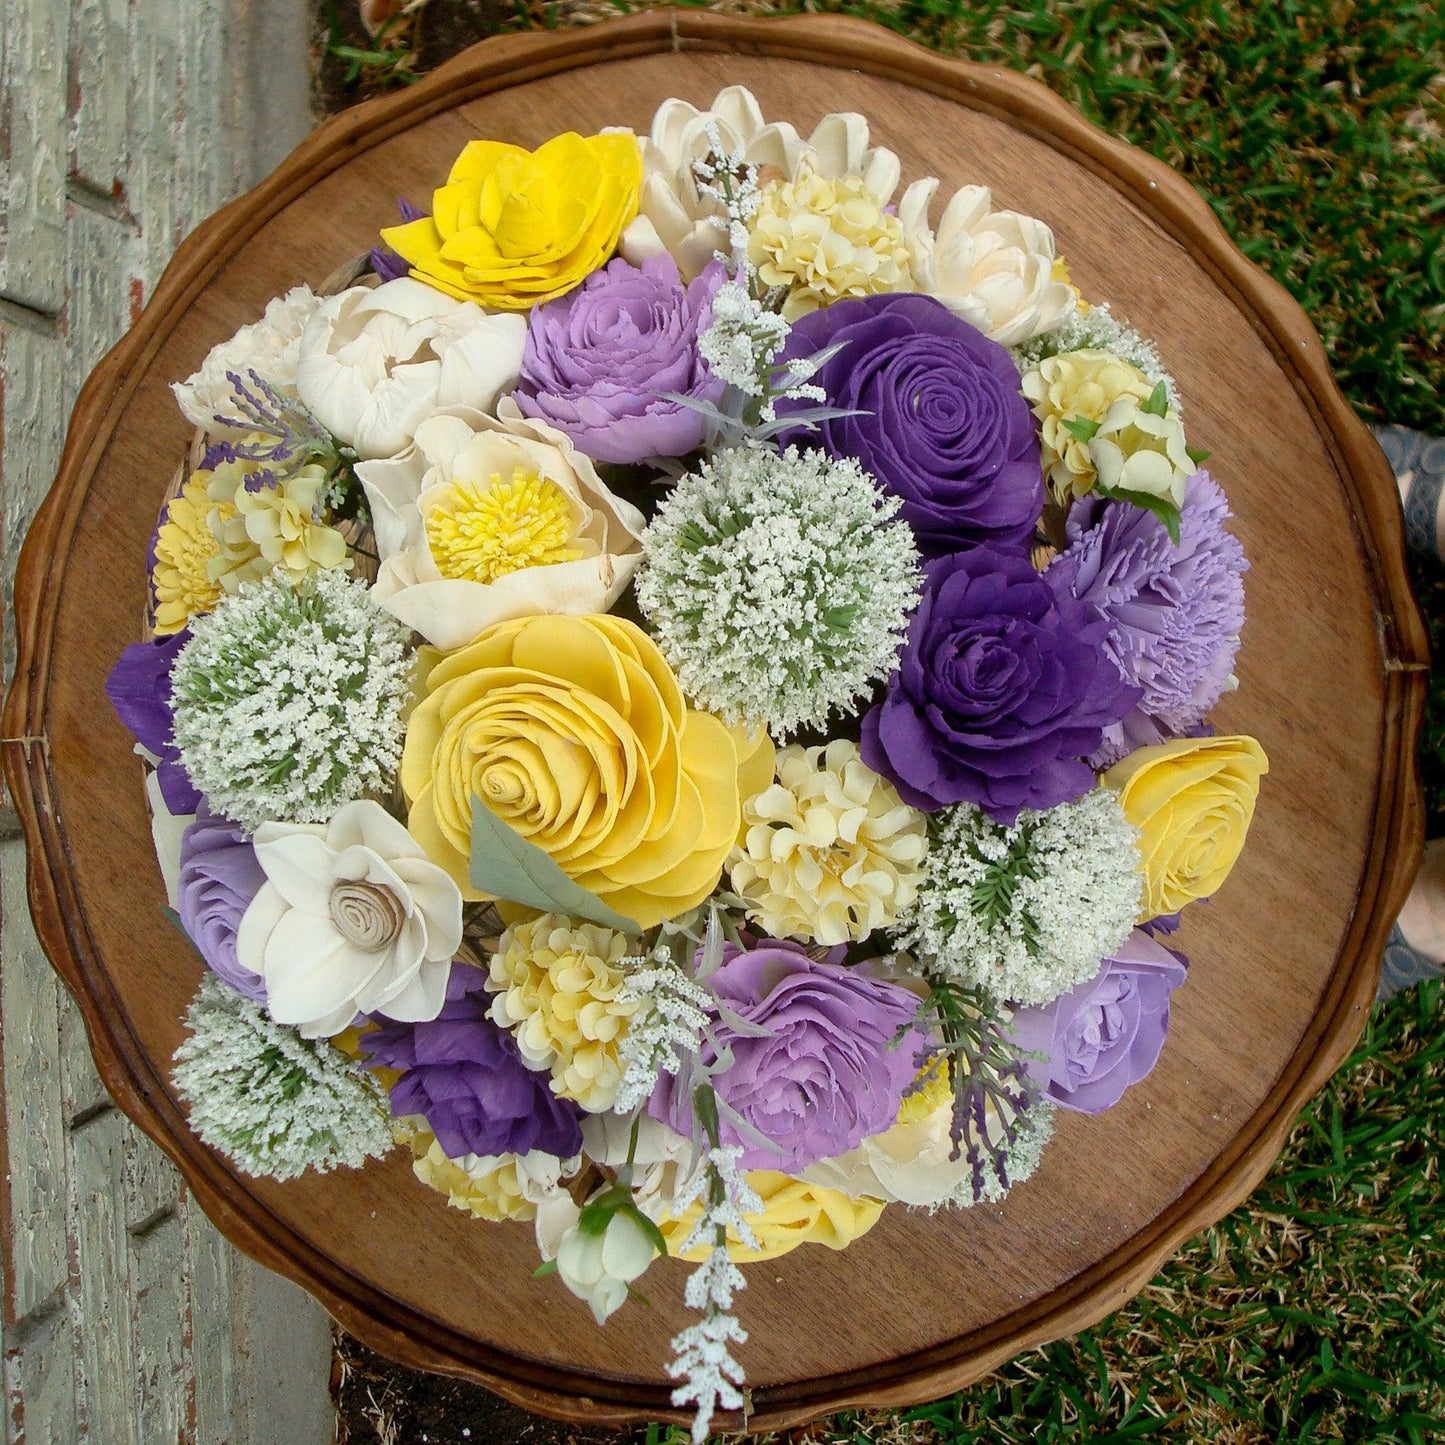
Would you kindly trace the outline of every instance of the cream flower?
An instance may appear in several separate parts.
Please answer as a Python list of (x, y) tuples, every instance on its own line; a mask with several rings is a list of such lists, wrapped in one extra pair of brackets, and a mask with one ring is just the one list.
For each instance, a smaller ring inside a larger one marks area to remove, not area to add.
[(913, 289), (908, 253), (899, 219), (887, 213), (860, 177), (825, 178), (805, 166), (795, 180), (774, 182), (763, 188), (761, 205), (750, 223), (749, 258), (765, 286), (789, 288), (782, 315), (790, 320), (841, 299)]
[(1133, 397), (1122, 397), (1109, 408), (1097, 432), (1089, 442), (1089, 452), (1100, 484), (1109, 490), (1164, 498), (1182, 509), (1187, 481), (1195, 468), (1187, 452), (1182, 422), (1177, 412), (1171, 409), (1161, 416), (1145, 410)]
[(1095, 427), (1102, 425), (1113, 404), (1125, 398), (1140, 402), (1148, 399), (1154, 387), (1137, 367), (1106, 350), (1086, 348), (1045, 358), (1022, 376), (1021, 389), (1041, 423), (1041, 460), (1055, 498), (1062, 503), (1071, 496), (1081, 496), (1091, 490), (1098, 475), (1087, 437)]
[(776, 782), (743, 804), (744, 841), (729, 862), (732, 887), (747, 903), (747, 915), (771, 936), (804, 938), (828, 946), (867, 938), (876, 929), (893, 927), (900, 912), (914, 903), (927, 843), (926, 816), (903, 802), (893, 786), (865, 765), (854, 742), (836, 739), (825, 748), (789, 746), (776, 754)]
[(385, 608), (437, 646), (448, 650), (467, 644), (495, 623), (533, 614), (605, 613), (625, 590), (641, 560), (642, 513), (605, 487), (590, 459), (576, 450), (569, 438), (542, 422), (524, 419), (511, 399), (502, 399), (498, 420), (461, 407), (421, 422), (412, 451), (390, 461), (361, 464), (357, 469), (371, 505), (381, 564), (373, 595)]
[(1050, 228), (1037, 219), (1011, 211), (993, 211), (990, 188), (976, 185), (961, 187), (946, 206), (936, 232), (929, 227), (928, 212), (939, 181), (929, 177), (907, 187), (897, 212), (907, 241), (914, 280), (919, 290), (938, 299), (956, 314), (1002, 345), (1016, 346), (1061, 324), (1076, 308), (1079, 300), (1066, 275), (1055, 275), (1055, 242)]
[(172, 383), (172, 390), (184, 415), (193, 425), (215, 436), (243, 433), (250, 429), (248, 421), (220, 422), (217, 417), (235, 416), (235, 395), (227, 372), (243, 375), (252, 369), (280, 394), (296, 396), (296, 372), (302, 333), (321, 301), (307, 286), (301, 285), (270, 301), (261, 320), (242, 327), (232, 338), (213, 347), (198, 370), (182, 383)]
[(497, 1156), (467, 1155), (455, 1160), (448, 1157), (435, 1137), (423, 1129), (413, 1133), (409, 1141), (414, 1155), (413, 1170), (420, 1181), (446, 1196), (450, 1206), (470, 1213), (472, 1217), (493, 1222), (506, 1220), (531, 1221), (538, 1217), (539, 1209), (558, 1196), (570, 1200), (560, 1181), (568, 1166), (555, 1156), (538, 1150), (520, 1156), (514, 1153)]
[(412, 1022), (434, 1020), (443, 1006), (452, 959), (462, 939), (461, 894), (452, 879), (428, 859), (404, 827), (372, 800), (344, 804), (325, 825), (263, 823), (254, 833), (255, 856), (268, 878), (247, 909), (236, 936), (239, 966), (265, 978), (268, 1011), (278, 1023), (296, 1026), (304, 1038), (329, 1037), (342, 1031), (361, 1011)]
[(463, 404), (487, 412), (518, 377), (526, 332), (525, 318), (514, 314), (490, 315), (474, 302), (457, 300), (407, 276), (375, 288), (355, 287), (323, 301), (302, 335), (295, 384), (302, 401), (331, 433), (365, 459), (391, 457), (411, 443), (418, 424), (440, 407)]
[(623, 1073), (617, 1046), (641, 1000), (621, 998), (630, 943), (626, 935), (589, 923), (546, 913), (530, 923), (514, 925), (505, 932), (491, 962), (488, 986), (495, 991), (491, 1012), (497, 1024), (511, 1029), (528, 1066), (553, 1073), (552, 1091), (577, 1101), (588, 1113), (610, 1109)]
[(693, 164), (710, 152), (709, 127), (714, 125), (725, 151), (740, 154), (767, 177), (794, 179), (805, 165), (824, 178), (858, 177), (879, 207), (889, 204), (902, 174), (897, 156), (886, 148), (870, 146), (867, 120), (856, 112), (825, 115), (806, 142), (789, 123), (765, 123), (755, 97), (742, 85), (722, 89), (706, 111), (676, 98), (664, 101), (655, 114), (650, 136), (642, 141), (644, 172), (639, 214), (622, 235), (620, 253), (635, 266), (649, 256), (671, 253), (685, 282), (695, 278), (729, 241), (722, 209), (713, 198), (700, 193)]
[(224, 591), (211, 572), (212, 563), (220, 556), (220, 544), (214, 532), (223, 530), (236, 511), (229, 503), (213, 507), (208, 495), (209, 473), (199, 472), (192, 475), (166, 507), (156, 537), (151, 583), (154, 594), (154, 631), (158, 636), (173, 634), (183, 629), (193, 617), (213, 611)]
[(600, 1235), (584, 1233), (580, 1227), (571, 1228), (559, 1242), (556, 1258), (558, 1276), (569, 1291), (588, 1304), (598, 1325), (602, 1325), (627, 1299), (630, 1285), (646, 1271), (656, 1254), (655, 1243), (636, 1218), (624, 1210), (613, 1214)]

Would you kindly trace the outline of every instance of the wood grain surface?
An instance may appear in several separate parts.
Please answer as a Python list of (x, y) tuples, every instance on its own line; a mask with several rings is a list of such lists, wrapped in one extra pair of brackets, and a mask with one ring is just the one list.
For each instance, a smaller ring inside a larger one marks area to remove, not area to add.
[(1193, 961), (1158, 1069), (1102, 1117), (1065, 1116), (1039, 1174), (996, 1206), (932, 1218), (896, 1208), (845, 1254), (810, 1247), (750, 1270), (741, 1308), (754, 1426), (792, 1423), (849, 1404), (918, 1402), (971, 1382), (1024, 1347), (1085, 1327), (1130, 1298), (1184, 1239), (1237, 1204), (1270, 1166), (1296, 1114), (1358, 1037), (1373, 994), (1379, 951), (1417, 863), (1422, 822), (1414, 757), (1428, 667), (1423, 630), (1406, 578), (1395, 489), (1382, 456), (1333, 385), (1320, 344), (1297, 306), (1232, 247), (1203, 202), (1164, 166), (1099, 133), (1041, 86), (1016, 75), (939, 58), (879, 29), (837, 17), (753, 22), (691, 12), (642, 16), (586, 30), (490, 40), (409, 90), (332, 119), (259, 188), (212, 218), (181, 249), (139, 324), (98, 368), (80, 397), (59, 479), (26, 545), (16, 592), (22, 663), (5, 708), (5, 768), (29, 838), (31, 905), (47, 952), (82, 1004), (100, 1071), (119, 1102), (177, 1161), (208, 1213), (239, 1246), (311, 1289), (363, 1341), (407, 1363), (468, 1375), (537, 1410), (587, 1421), (675, 1418), (664, 1373), (668, 1338), (690, 1318), (679, 1300), (687, 1266), (660, 1261), (646, 1281), (653, 1308), (627, 1307), (602, 1331), (555, 1280), (536, 1280), (530, 1228), (473, 1223), (414, 1181), (402, 1154), (359, 1171), (281, 1185), (247, 1180), (193, 1139), (167, 1078), (200, 965), (162, 917), (138, 764), (101, 686), (141, 614), (146, 540), (188, 432), (166, 386), (296, 281), (319, 282), (391, 221), (397, 194), (423, 204), (462, 144), (479, 135), (534, 145), (564, 128), (644, 127), (670, 93), (704, 104), (726, 82), (750, 85), (767, 114), (808, 129), (829, 109), (860, 109), (911, 176), (990, 183), (997, 203), (1047, 219), (1080, 287), (1150, 334), (1178, 382), (1193, 444), (1209, 449), (1251, 562), (1239, 689), (1217, 708), (1219, 729), (1258, 735), (1272, 762), (1245, 857), (1217, 899), (1190, 912), (1179, 942)]

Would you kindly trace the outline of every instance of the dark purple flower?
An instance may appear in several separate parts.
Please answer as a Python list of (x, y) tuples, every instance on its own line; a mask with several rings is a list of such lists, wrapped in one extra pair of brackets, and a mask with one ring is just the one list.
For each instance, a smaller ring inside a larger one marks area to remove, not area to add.
[(145, 749), (158, 757), (157, 780), (167, 808), (175, 817), (195, 813), (201, 798), (181, 763), (173, 738), (171, 670), (176, 657), (190, 639), (189, 627), (174, 634), (127, 646), (106, 680), (105, 690), (119, 718)]
[[(369, 256), (372, 271), (383, 283), (410, 275), (410, 263), (387, 246), (379, 245), (371, 249)], [(400, 197), (396, 203), (403, 223), (409, 223), (422, 218), (429, 213)]]
[(1028, 1060), (1029, 1071), (1047, 1096), (1062, 1107), (1093, 1115), (1115, 1105), (1126, 1088), (1144, 1078), (1158, 1061), (1168, 1027), (1170, 995), (1186, 978), (1187, 964), (1183, 957), (1136, 929), (1112, 958), (1105, 960), (1097, 976), (1047, 1005), (1017, 1009), (1011, 1022), (1015, 1038), (1022, 1050), (1043, 1055), (1043, 1060)]
[(248, 999), (263, 1003), (267, 995), (263, 979), (238, 963), (236, 939), (242, 916), (267, 878), (257, 859), (254, 848), (235, 823), (211, 813), (202, 800), (196, 818), (186, 830), (181, 840), (177, 911), (181, 924), (207, 964), (225, 984)]
[[(722, 1142), (743, 1146), (743, 1166), (795, 1172), (848, 1150), (894, 1123), (904, 1094), (916, 1075), (919, 1055), (929, 1047), (921, 1032), (898, 1036), (916, 1017), (920, 1000), (906, 989), (835, 962), (816, 962), (796, 943), (764, 939), (744, 952), (731, 944), (709, 982), (720, 1001), (747, 1022), (770, 1031), (763, 1038), (739, 1034), (722, 1018), (713, 1027), (719, 1047), (731, 1048), (734, 1062), (712, 1079), (718, 1100)], [(686, 1136), (691, 1133), (691, 1101), (670, 1076), (661, 1077), (648, 1112)], [(770, 1149), (736, 1127), (733, 1115), (777, 1146)], [(704, 1063), (716, 1057), (705, 1045)]]
[(619, 258), (589, 275), (580, 287), (532, 310), (515, 400), (525, 415), (543, 420), (567, 434), (584, 453), (601, 462), (630, 464), (656, 457), (680, 457), (702, 445), (707, 420), (695, 410), (664, 397), (669, 393), (716, 402), (724, 389), (697, 352), (698, 335), (711, 321), (711, 299), (726, 276), (721, 263), (713, 263), (684, 288), (673, 259), (665, 255), (645, 260), (639, 269)]
[[(796, 320), (781, 362), (801, 359), (838, 342), (843, 346), (812, 379), (826, 391), (827, 405), (852, 409), (859, 414), (823, 421), (814, 432), (802, 428), (784, 433), (780, 442), (821, 447), (834, 457), (855, 457), (886, 489), (904, 499), (900, 515), (911, 525), (921, 553), (931, 557), (983, 542), (1024, 552), (1028, 548), (1043, 506), (1044, 488), (1036, 421), (1020, 390), (1018, 372), (1007, 351), (931, 297), (901, 293), (839, 302)], [(813, 403), (798, 402), (779, 404), (779, 415)]]
[(1125, 683), (1105, 648), (1110, 625), (1063, 589), (1056, 591), (1024, 557), (982, 546), (925, 563), (925, 594), (914, 616), (900, 662), (882, 701), (864, 717), (861, 746), (866, 764), (893, 781), (905, 801), (927, 812), (961, 802), (976, 803), (996, 821), (1011, 826), (1021, 808), (1044, 809), (1080, 796), (1095, 785), (1094, 772), (1083, 759), (1098, 746), (1103, 728), (1119, 720), (1136, 701), (1139, 691)]
[(1104, 768), (1136, 748), (1192, 734), (1228, 684), (1244, 620), (1243, 572), (1248, 569), (1240, 543), (1224, 527), (1230, 515), (1224, 494), (1205, 472), (1197, 472), (1187, 482), (1178, 545), (1171, 544), (1162, 521), (1142, 509), (1090, 495), (1074, 503), (1066, 524), (1070, 547), (1049, 567), (1050, 579), (1100, 611), (1112, 624), (1108, 647), (1126, 680), (1143, 690), (1137, 706), (1118, 724), (1108, 729), (1093, 764)]
[(549, 1074), (529, 1069), (511, 1035), (491, 1020), (483, 971), (459, 962), (452, 965), (444, 1008), (434, 1021), (408, 1024), (378, 1017), (379, 1027), (362, 1035), (359, 1046), (373, 1065), (404, 1071), (389, 1093), (395, 1116), (422, 1115), (448, 1157), (457, 1158), (472, 1154), (486, 1157), (539, 1150), (567, 1159), (578, 1153), (582, 1142), (579, 1107), (551, 1092)]

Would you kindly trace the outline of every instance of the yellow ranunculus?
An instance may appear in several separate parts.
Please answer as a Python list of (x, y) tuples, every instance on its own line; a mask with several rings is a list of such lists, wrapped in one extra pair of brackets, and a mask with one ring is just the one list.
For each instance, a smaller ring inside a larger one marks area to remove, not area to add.
[(1117, 793), (1127, 820), (1140, 830), (1138, 845), (1146, 896), (1139, 916), (1140, 922), (1177, 912), (1189, 902), (1212, 895), (1222, 884), (1239, 856), (1253, 815), (1261, 776), (1269, 770), (1267, 758), (1257, 741), (1247, 736), (1184, 739), (1136, 750), (1103, 774), (1103, 783)]
[[(836, 1250), (843, 1249), (876, 1225), (884, 1207), (883, 1202), (869, 1198), (852, 1198), (840, 1190), (813, 1184), (776, 1171), (749, 1171), (747, 1180), (763, 1201), (764, 1213), (745, 1216), (758, 1241), (758, 1250), (744, 1249), (729, 1232), (729, 1257), (736, 1263), (774, 1259), (805, 1243), (818, 1243)], [(660, 1220), (658, 1225), (672, 1255), (690, 1261), (704, 1259), (710, 1246), (700, 1245), (683, 1255), (677, 1253), (699, 1216), (700, 1205), (695, 1203), (679, 1217)]]
[(408, 262), (419, 279), (459, 299), (474, 300), (494, 311), (521, 311), (570, 291), (614, 254), (621, 232), (636, 215), (642, 175), (641, 147), (632, 133), (613, 133), (584, 137), (570, 132), (553, 138), (534, 152), (493, 140), (470, 141), (453, 164), (447, 184), (433, 192), (433, 215), (382, 231), (383, 240)]
[(409, 721), (401, 772), (411, 831), (430, 857), (453, 875), (468, 900), (486, 897), (469, 884), (472, 805), (474, 796), (611, 908), (646, 928), (695, 907), (715, 888), (741, 822), (740, 791), (774, 763), (766, 733), (753, 743), (712, 716), (687, 708), (676, 678), (652, 639), (626, 619), (600, 614), (531, 616), (497, 624), (469, 645), (441, 658), (425, 676), (426, 694)]

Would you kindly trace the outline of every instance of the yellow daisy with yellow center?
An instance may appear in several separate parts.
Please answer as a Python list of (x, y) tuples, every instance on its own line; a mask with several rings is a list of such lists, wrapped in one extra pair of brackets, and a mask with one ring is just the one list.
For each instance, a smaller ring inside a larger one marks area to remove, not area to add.
[(167, 636), (182, 630), (193, 617), (213, 611), (223, 591), (211, 574), (210, 564), (219, 554), (221, 548), (207, 521), (213, 509), (222, 524), (235, 515), (235, 507), (228, 504), (213, 506), (208, 497), (208, 473), (193, 474), (168, 506), (157, 534), (151, 581), (155, 597), (154, 633)]
[(535, 471), (518, 465), (506, 480), (498, 472), (485, 481), (458, 479), (433, 497), (424, 520), (427, 542), (436, 566), (442, 577), (488, 584), (520, 569), (569, 562), (587, 556), (587, 548), (579, 543), (577, 509), (564, 490)]

